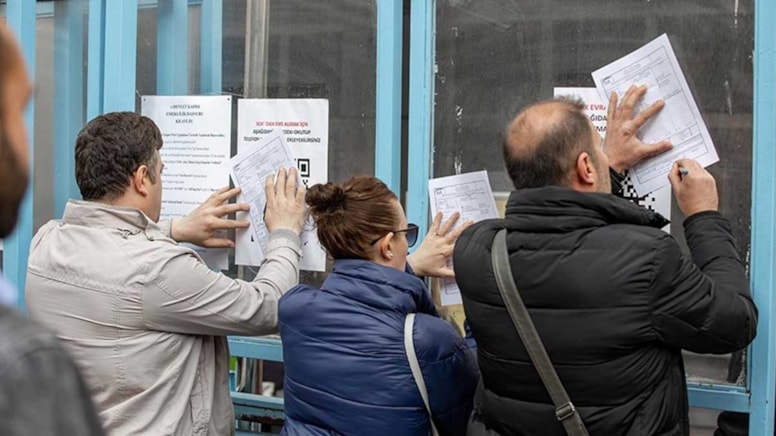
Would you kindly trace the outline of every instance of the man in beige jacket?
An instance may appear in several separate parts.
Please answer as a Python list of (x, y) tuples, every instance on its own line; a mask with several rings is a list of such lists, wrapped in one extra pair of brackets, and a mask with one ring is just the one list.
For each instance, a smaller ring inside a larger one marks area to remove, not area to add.
[(270, 233), (263, 264), (253, 282), (237, 280), (209, 270), (194, 251), (177, 243), (188, 242), (206, 246), (229, 246), (232, 242), (215, 236), (214, 230), (248, 225), (222, 218), (229, 213), (248, 208), (245, 204), (225, 204), (240, 191), (221, 189), (185, 219), (159, 223), (162, 187), (161, 134), (151, 119), (129, 112), (100, 115), (85, 126), (76, 140), (76, 179), (84, 200), (68, 202), (62, 220), (49, 222), (40, 229), (31, 243), (26, 293), (30, 316), (53, 329), (79, 364), (106, 429), (111, 435), (228, 435), (234, 433), (234, 415), (228, 387), (228, 347), (225, 335), (261, 335), (276, 332), (278, 299), (298, 281), (304, 191), (296, 186), (296, 170), (280, 170), (275, 184), (270, 176), (266, 183), (267, 206), (264, 218)]

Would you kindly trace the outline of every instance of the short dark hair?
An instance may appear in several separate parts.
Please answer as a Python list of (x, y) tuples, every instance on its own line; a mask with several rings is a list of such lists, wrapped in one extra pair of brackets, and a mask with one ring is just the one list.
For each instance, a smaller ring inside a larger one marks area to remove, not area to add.
[(161, 133), (156, 125), (150, 118), (131, 112), (114, 112), (98, 116), (89, 122), (78, 134), (75, 147), (75, 164), (76, 180), (84, 200), (104, 200), (109, 201), (121, 196), (129, 185), (133, 174), (141, 165), (148, 165), (150, 182), (156, 183), (155, 170), (160, 163), (156, 151), (162, 147)]
[(334, 183), (318, 184), (311, 187), (306, 194), (306, 201), (310, 206), (310, 211), (315, 221), (320, 242), (334, 259), (342, 259), (346, 258), (369, 259), (370, 242), (395, 230), (400, 221), (393, 208), (393, 204), (397, 201), (396, 195), (380, 180), (371, 176), (356, 176), (343, 183)]
[(507, 171), (516, 189), (534, 188), (553, 185), (558, 186), (567, 186), (569, 174), (579, 153), (586, 151), (591, 155), (591, 159), (595, 158), (592, 148), (590, 129), (587, 116), (583, 113), (584, 104), (579, 98), (560, 97), (536, 103), (523, 110), (515, 119), (516, 126), (512, 130), (512, 135), (519, 135), (523, 123), (529, 122), (520, 118), (526, 111), (539, 105), (558, 103), (563, 113), (562, 119), (545, 132), (535, 144), (527, 144), (528, 151), (524, 153), (516, 153), (509, 129), (503, 134), (502, 150)]

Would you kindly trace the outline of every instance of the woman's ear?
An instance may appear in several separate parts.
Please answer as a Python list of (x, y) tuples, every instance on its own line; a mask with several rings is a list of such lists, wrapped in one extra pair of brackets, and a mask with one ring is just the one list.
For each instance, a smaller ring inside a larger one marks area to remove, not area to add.
[(379, 245), (381, 258), (389, 262), (393, 259), (394, 254), (393, 251), (394, 233), (390, 231), (386, 236), (382, 238)]

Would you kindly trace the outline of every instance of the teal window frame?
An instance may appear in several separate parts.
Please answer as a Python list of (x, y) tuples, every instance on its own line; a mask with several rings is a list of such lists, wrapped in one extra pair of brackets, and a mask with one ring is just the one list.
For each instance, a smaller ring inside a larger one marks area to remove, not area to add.
[[(759, 310), (758, 335), (749, 348), (748, 377), (746, 387), (712, 384), (688, 383), (689, 403), (694, 407), (750, 413), (750, 435), (773, 436), (776, 368), (776, 356), (774, 342), (776, 303), (774, 296), (774, 271), (776, 267), (776, 184), (773, 179), (776, 165), (776, 85), (773, 73), (776, 69), (776, 28), (772, 24), (776, 19), (776, 4), (767, 0), (755, 0), (754, 101), (754, 123), (752, 203), (752, 215), (751, 285), (754, 300)], [(411, 2), (410, 21), (411, 36), (410, 43), (408, 178), (407, 211), (409, 221), (417, 223), (429, 223), (428, 208), (427, 180), (432, 176), (434, 69), (435, 62), (436, 0), (424, 2)]]

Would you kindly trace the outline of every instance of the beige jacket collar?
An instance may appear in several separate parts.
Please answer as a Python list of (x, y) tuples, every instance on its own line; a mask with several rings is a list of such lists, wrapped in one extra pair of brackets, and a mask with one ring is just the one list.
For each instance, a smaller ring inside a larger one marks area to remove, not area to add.
[(169, 235), (169, 221), (155, 222), (139, 209), (111, 205), (92, 201), (70, 200), (66, 205), (62, 220), (63, 224), (79, 225), (97, 228), (117, 229), (122, 232), (137, 233), (141, 231), (148, 232), (159, 232), (164, 235)]

